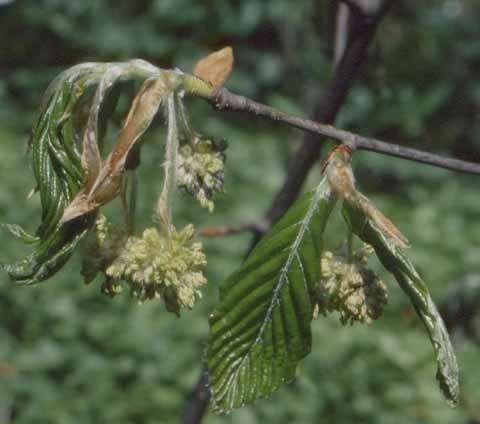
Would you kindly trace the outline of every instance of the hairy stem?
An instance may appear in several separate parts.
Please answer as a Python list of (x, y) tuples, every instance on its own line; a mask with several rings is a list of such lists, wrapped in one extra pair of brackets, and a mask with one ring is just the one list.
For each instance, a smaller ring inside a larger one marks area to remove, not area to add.
[(184, 135), (191, 144), (193, 144), (195, 137), (195, 133), (191, 126), (186, 109), (180, 96), (176, 96), (176, 102), (177, 114), (179, 121), (179, 127)]
[(158, 200), (157, 207), (157, 215), (163, 227), (169, 232), (172, 224), (172, 215), (173, 197), (176, 181), (177, 158), (178, 144), (178, 131), (176, 118), (175, 99), (175, 93), (170, 93), (167, 98), (167, 115), (168, 125), (165, 151), (164, 170), (164, 179), (162, 191)]

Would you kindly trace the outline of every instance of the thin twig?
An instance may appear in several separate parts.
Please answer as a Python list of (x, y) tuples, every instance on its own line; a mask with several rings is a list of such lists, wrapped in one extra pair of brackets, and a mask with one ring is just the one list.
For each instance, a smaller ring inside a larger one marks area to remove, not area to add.
[(336, 20), (334, 38), (333, 61), (333, 66), (336, 68), (344, 55), (346, 49), (349, 36), (349, 29), (350, 11), (349, 7), (341, 2), (338, 2), (338, 5), (336, 13)]
[[(302, 147), (294, 158), (288, 173), (290, 179), (295, 183), (294, 187), (298, 190), (293, 198), (298, 194), (309, 170), (318, 159), (321, 147), (319, 136), (328, 137), (338, 142), (349, 145), (352, 149), (366, 150), (434, 166), (458, 172), (480, 175), (480, 164), (447, 157), (365, 136), (343, 130), (331, 125), (344, 102), (351, 86), (356, 77), (380, 18), (386, 11), (393, 0), (387, 0), (382, 4), (376, 16), (354, 15), (362, 21), (354, 23), (355, 31), (342, 59), (338, 65), (333, 78), (315, 113), (315, 121), (286, 113), (278, 109), (253, 100), (245, 96), (233, 93), (224, 87), (214, 89), (206, 83), (192, 76), (185, 76), (185, 81), (195, 87), (190, 89), (190, 94), (207, 99), (217, 110), (244, 112), (285, 124), (308, 132), (315, 137), (306, 137)], [(287, 178), (286, 184), (291, 185)]]
[(182, 422), (184, 424), (200, 424), (205, 414), (206, 414), (210, 398), (210, 392), (208, 388), (208, 374), (205, 367), (202, 371), (201, 375), (191, 393), (191, 398), (187, 404), (185, 410), (183, 411)]
[(354, 150), (366, 150), (401, 158), (434, 166), (458, 172), (480, 175), (480, 163), (469, 162), (453, 158), (442, 156), (417, 149), (405, 147), (378, 139), (364, 136), (337, 128), (331, 125), (321, 123), (289, 114), (277, 109), (255, 101), (244, 96), (233, 93), (225, 88), (220, 88), (216, 92), (212, 101), (217, 109), (245, 112), (266, 118), (274, 121), (286, 123), (290, 126), (315, 134), (333, 139), (338, 142), (346, 144)]
[(269, 226), (268, 222), (263, 221), (256, 223), (251, 223), (232, 225), (227, 225), (215, 227), (206, 227), (199, 230), (199, 235), (210, 238), (217, 237), (221, 237), (231, 235), (235, 235), (244, 232), (264, 232), (268, 230)]

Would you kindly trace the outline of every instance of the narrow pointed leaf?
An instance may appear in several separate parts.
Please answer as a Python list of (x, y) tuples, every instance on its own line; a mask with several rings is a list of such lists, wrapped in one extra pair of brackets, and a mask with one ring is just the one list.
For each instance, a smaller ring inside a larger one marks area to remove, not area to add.
[(401, 248), (397, 246), (395, 242), (387, 236), (360, 210), (344, 203), (344, 215), (354, 232), (365, 242), (373, 246), (377, 256), (382, 264), (395, 278), (402, 289), (410, 299), (417, 313), (423, 322), (433, 346), (438, 367), (436, 376), (443, 393), (451, 405), (455, 406), (459, 399), (459, 371), (454, 351), (444, 323), (432, 299), (427, 286), (415, 269), (413, 265)]
[(298, 362), (310, 352), (311, 347), (312, 291), (319, 278), (319, 258), (321, 253), (323, 232), (334, 202), (327, 180), (323, 179), (316, 190), (301, 197), (253, 250), (240, 270), (231, 275), (220, 289), (220, 301), (210, 319), (211, 330), (208, 351), (208, 367), (213, 406), (216, 410), (226, 412), (262, 397), (268, 396), (282, 384), (293, 379)]

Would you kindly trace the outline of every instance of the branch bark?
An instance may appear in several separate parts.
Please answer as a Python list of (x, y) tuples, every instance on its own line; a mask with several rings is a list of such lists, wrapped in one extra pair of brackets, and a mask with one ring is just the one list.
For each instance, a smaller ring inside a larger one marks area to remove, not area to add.
[[(291, 126), (308, 132), (312, 134), (305, 138), (305, 142), (312, 140), (312, 146), (309, 151), (316, 152), (320, 150), (322, 146), (316, 136), (325, 136), (347, 145), (354, 150), (366, 150), (430, 165), (453, 171), (472, 174), (480, 175), (480, 164), (443, 156), (377, 139), (364, 136), (337, 128), (332, 125), (318, 122), (291, 115), (243, 96), (233, 93), (222, 87), (216, 93), (212, 101), (217, 109), (246, 112), (272, 120), (285, 123)], [(297, 157), (291, 162), (295, 163)]]
[(200, 424), (207, 410), (210, 399), (210, 392), (208, 386), (208, 375), (206, 369), (203, 369), (200, 377), (192, 391), (190, 399), (184, 411), (182, 419), (182, 424)]
[(254, 232), (263, 232), (268, 230), (269, 224), (266, 222), (262, 221), (260, 222), (255, 222), (242, 224), (232, 225), (227, 225), (215, 227), (206, 227), (200, 230), (199, 233), (200, 236), (212, 238), (213, 237), (220, 237), (238, 234), (240, 233), (249, 231)]

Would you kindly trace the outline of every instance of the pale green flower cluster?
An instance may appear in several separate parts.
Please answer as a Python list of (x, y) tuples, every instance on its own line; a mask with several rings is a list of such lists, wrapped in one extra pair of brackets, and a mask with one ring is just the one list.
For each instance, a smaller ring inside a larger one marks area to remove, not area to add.
[(212, 200), (214, 193), (223, 190), (224, 176), (224, 170), (225, 154), (210, 140), (203, 140), (194, 145), (186, 144), (180, 147), (178, 157), (177, 180), (179, 187), (183, 188), (189, 193), (194, 196), (201, 206), (212, 212), (214, 208), (214, 204)]
[(193, 225), (188, 225), (179, 232), (173, 227), (169, 233), (162, 234), (156, 228), (149, 228), (144, 231), (141, 238), (132, 236), (128, 237), (126, 233), (109, 223), (103, 214), (97, 218), (95, 236), (88, 244), (81, 271), (86, 283), (90, 282), (100, 273), (106, 277), (102, 287), (102, 292), (110, 296), (114, 296), (122, 291), (124, 284), (130, 285), (132, 295), (142, 302), (149, 299), (162, 298), (168, 310), (179, 314), (181, 307), (193, 308), (197, 296), (201, 297), (200, 287), (207, 283), (202, 271), (206, 264), (206, 257), (202, 250), (201, 243), (191, 241), (194, 235)]
[(106, 269), (106, 275), (116, 281), (124, 280), (130, 285), (133, 295), (142, 301), (155, 298), (162, 298), (168, 310), (179, 314), (180, 308), (185, 307), (192, 308), (197, 296), (200, 297), (200, 287), (207, 283), (202, 271), (206, 263), (206, 257), (202, 250), (201, 243), (191, 241), (194, 235), (193, 225), (189, 225), (179, 232), (172, 228), (170, 233), (161, 234), (156, 228), (149, 228), (144, 231), (142, 237), (129, 237), (119, 255)]
[(340, 319), (343, 324), (352, 324), (356, 321), (368, 324), (380, 317), (388, 300), (388, 295), (386, 286), (376, 273), (365, 267), (372, 250), (369, 246), (354, 255), (351, 261), (341, 255), (334, 255), (330, 250), (323, 253), (321, 259), (321, 280), (316, 292), (317, 300), (316, 314), (336, 311), (340, 312)]

